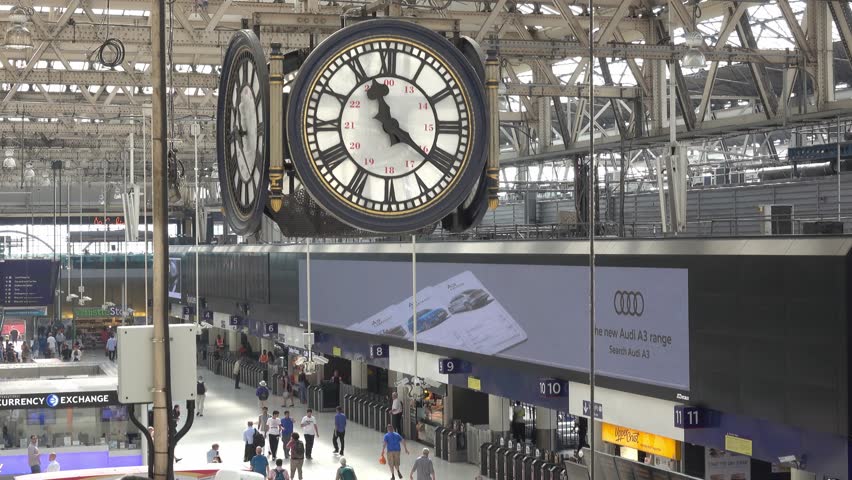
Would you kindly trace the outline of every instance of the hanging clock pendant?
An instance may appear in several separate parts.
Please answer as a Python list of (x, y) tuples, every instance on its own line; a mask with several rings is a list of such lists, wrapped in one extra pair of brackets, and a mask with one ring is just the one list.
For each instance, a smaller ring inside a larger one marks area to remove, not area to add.
[(362, 22), (340, 30), (318, 46), (304, 62), (290, 92), (287, 131), (293, 163), (303, 184), (316, 202), (340, 220), (358, 229), (382, 233), (396, 233), (412, 231), (434, 224), (456, 209), (471, 193), (484, 168), (487, 149), (487, 112), (483, 85), (472, 65), (455, 46), (437, 33), (410, 22), (384, 19)]
[(229, 44), (223, 65), (220, 81), (217, 110), (217, 154), (220, 188), (226, 215), (230, 227), (239, 235), (249, 235), (257, 232), (267, 202), (269, 158), (268, 142), (269, 134), (269, 76), (266, 60), (258, 38), (251, 30), (241, 30), (236, 33)]

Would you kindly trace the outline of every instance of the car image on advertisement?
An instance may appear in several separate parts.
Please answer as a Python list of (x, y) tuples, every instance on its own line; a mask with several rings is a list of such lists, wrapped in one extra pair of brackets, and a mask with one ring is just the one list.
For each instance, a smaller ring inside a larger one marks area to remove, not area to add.
[[(417, 321), (418, 333), (422, 333), (441, 324), (449, 317), (449, 313), (444, 308), (438, 308), (434, 309), (422, 310), (417, 312)], [(410, 317), (408, 321), (408, 329), (413, 335), (414, 325), (414, 317)]]
[(454, 297), (448, 307), (449, 311), (454, 314), (460, 313), (477, 309), (487, 305), (491, 300), (488, 293), (481, 289), (473, 289), (469, 290), (466, 290)]

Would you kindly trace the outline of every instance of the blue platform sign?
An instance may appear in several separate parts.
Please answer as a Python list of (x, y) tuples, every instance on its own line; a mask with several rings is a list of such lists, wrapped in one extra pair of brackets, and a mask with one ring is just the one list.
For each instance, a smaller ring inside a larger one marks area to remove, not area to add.
[(539, 396), (543, 398), (554, 398), (567, 396), (567, 387), (566, 382), (551, 378), (539, 378)]
[(214, 317), (213, 312), (214, 311), (207, 310), (203, 311), (203, 320), (207, 321), (212, 322)]
[[(594, 418), (603, 420), (603, 413), (602, 404), (595, 402), (594, 407)], [(583, 407), (583, 416), (590, 416), (591, 405), (589, 400), (583, 400), (582, 409)]]
[(389, 344), (374, 344), (370, 346), (370, 358), (389, 358)]
[(195, 313), (195, 307), (193, 306), (183, 306), (182, 311), (183, 315), (191, 315)]
[(278, 323), (266, 323), (264, 326), (264, 330), (265, 334), (269, 335), (278, 334)]
[(472, 372), (472, 366), (469, 362), (455, 358), (440, 358), (438, 364), (438, 370), (440, 374), (468, 374)]
[(715, 426), (718, 422), (718, 415), (714, 411), (701, 407), (679, 405), (674, 407), (674, 424), (676, 428), (691, 429), (707, 428)]
[(241, 317), (237, 315), (231, 315), (229, 321), (229, 325), (233, 327), (241, 326), (242, 324), (242, 317)]

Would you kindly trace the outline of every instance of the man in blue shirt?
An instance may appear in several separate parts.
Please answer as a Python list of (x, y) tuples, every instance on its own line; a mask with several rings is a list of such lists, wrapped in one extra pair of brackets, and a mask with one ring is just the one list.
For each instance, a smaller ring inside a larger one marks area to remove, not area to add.
[(400, 470), (400, 464), (401, 446), (404, 447), (406, 454), (409, 453), (405, 440), (400, 434), (396, 432), (391, 424), (387, 424), (387, 433), (384, 435), (383, 444), (381, 455), (384, 456), (387, 448), (387, 464), (391, 472), (391, 480), (394, 480), (394, 469), (401, 480), (403, 477)]
[(341, 456), (344, 455), (345, 441), (345, 432), (347, 419), (340, 406), (336, 407), (337, 412), (334, 418), (334, 430), (332, 438), (332, 442), (334, 447), (334, 453), (338, 453), (338, 438), (340, 441), (340, 445), (339, 452)]
[(261, 474), (266, 479), (269, 475), (269, 464), (268, 460), (264, 454), (263, 456), (263, 447), (257, 447), (255, 456), (250, 461), (252, 471)]
[[(289, 439), (294, 431), (294, 423), (289, 411), (284, 411), (284, 418), (281, 419), (280, 426), (281, 430), (281, 434), (280, 438), (285, 439)], [(284, 448), (285, 458), (290, 459), (290, 449), (286, 447), (286, 443)]]

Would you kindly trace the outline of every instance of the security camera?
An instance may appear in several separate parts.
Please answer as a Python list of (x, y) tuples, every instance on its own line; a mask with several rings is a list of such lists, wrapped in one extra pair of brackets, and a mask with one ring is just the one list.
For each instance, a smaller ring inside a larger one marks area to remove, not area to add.
[(66, 301), (68, 302), (72, 302), (78, 298), (80, 297), (76, 294), (70, 294), (66, 296)]
[(319, 355), (314, 355), (312, 359), (314, 363), (318, 364), (319, 365), (325, 365), (329, 363), (329, 359), (323, 356)]
[(103, 309), (105, 310), (111, 307), (115, 306), (115, 303), (107, 301), (102, 306)]

